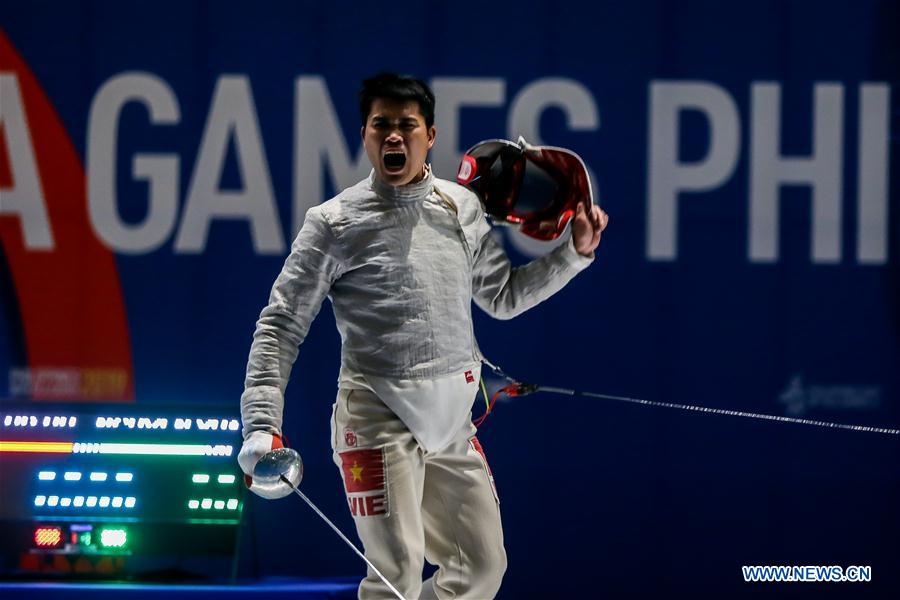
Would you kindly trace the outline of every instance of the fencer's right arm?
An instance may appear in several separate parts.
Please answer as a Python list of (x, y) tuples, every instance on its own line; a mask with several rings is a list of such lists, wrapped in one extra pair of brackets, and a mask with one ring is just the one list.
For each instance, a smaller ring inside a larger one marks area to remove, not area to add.
[[(308, 210), (302, 227), (292, 245), (291, 251), (271, 290), (268, 304), (262, 311), (256, 325), (247, 366), (244, 391), (241, 397), (241, 411), (245, 448), (256, 433), (253, 455), (259, 454), (260, 449), (267, 444), (260, 436), (264, 434), (280, 436), (285, 389), (299, 348), (333, 283), (342, 274), (344, 262), (340, 245), (320, 207), (316, 206)], [(241, 461), (242, 468), (251, 463), (245, 459)]]

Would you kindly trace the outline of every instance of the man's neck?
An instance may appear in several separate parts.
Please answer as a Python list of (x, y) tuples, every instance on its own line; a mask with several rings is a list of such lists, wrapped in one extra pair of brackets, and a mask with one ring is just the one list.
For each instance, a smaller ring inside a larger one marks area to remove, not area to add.
[[(423, 167), (419, 174), (411, 180), (411, 181), (403, 185), (413, 185), (420, 182), (427, 176), (429, 169), (427, 163), (422, 165)], [(404, 186), (399, 186), (402, 187)]]

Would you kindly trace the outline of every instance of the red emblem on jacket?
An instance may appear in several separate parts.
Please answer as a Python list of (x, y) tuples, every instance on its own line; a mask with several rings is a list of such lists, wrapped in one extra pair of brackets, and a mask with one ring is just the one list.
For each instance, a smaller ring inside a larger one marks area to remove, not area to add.
[(355, 432), (348, 426), (344, 428), (345, 445), (348, 447), (355, 447), (357, 443), (357, 438)]

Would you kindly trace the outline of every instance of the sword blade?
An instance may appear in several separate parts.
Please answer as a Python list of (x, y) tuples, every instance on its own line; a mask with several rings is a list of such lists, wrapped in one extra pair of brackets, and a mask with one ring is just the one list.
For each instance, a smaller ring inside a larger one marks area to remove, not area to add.
[(282, 475), (281, 478), (298, 496), (304, 500), (321, 519), (325, 521), (328, 525), (378, 576), (385, 584), (396, 596), (400, 600), (406, 600), (400, 593), (374, 565), (343, 533), (311, 500), (296, 487), (287, 478)]

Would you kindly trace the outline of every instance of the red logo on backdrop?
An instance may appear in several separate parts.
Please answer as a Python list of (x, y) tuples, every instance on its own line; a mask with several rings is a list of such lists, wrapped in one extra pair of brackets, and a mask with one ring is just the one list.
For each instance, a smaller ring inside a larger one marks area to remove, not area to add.
[(383, 448), (377, 449), (357, 449), (340, 452), (341, 467), (350, 510), (353, 517), (387, 516), (389, 512), (386, 491), (384, 456)]
[[(29, 223), (13, 213), (0, 212), (0, 243), (17, 303), (16, 330), (21, 332), (20, 348), (28, 363), (8, 370), (12, 396), (41, 400), (134, 402), (133, 359), (128, 317), (115, 255), (97, 236), (90, 219), (86, 194), (86, 177), (81, 158), (50, 98), (24, 59), (0, 27), (0, 72), (4, 77), (0, 142), (0, 195), (5, 194), (28, 177), (34, 177), (44, 197), (28, 197), (28, 214), (44, 216)], [(17, 157), (30, 155), (35, 160), (22, 162)], [(43, 229), (37, 222), (42, 220), (47, 222)]]
[(466, 371), (465, 374), (466, 383), (473, 383), (475, 380), (473, 374), (474, 373), (470, 370), (471, 371)]
[(355, 432), (348, 426), (344, 428), (345, 445), (349, 447), (355, 447), (357, 443), (357, 438)]

